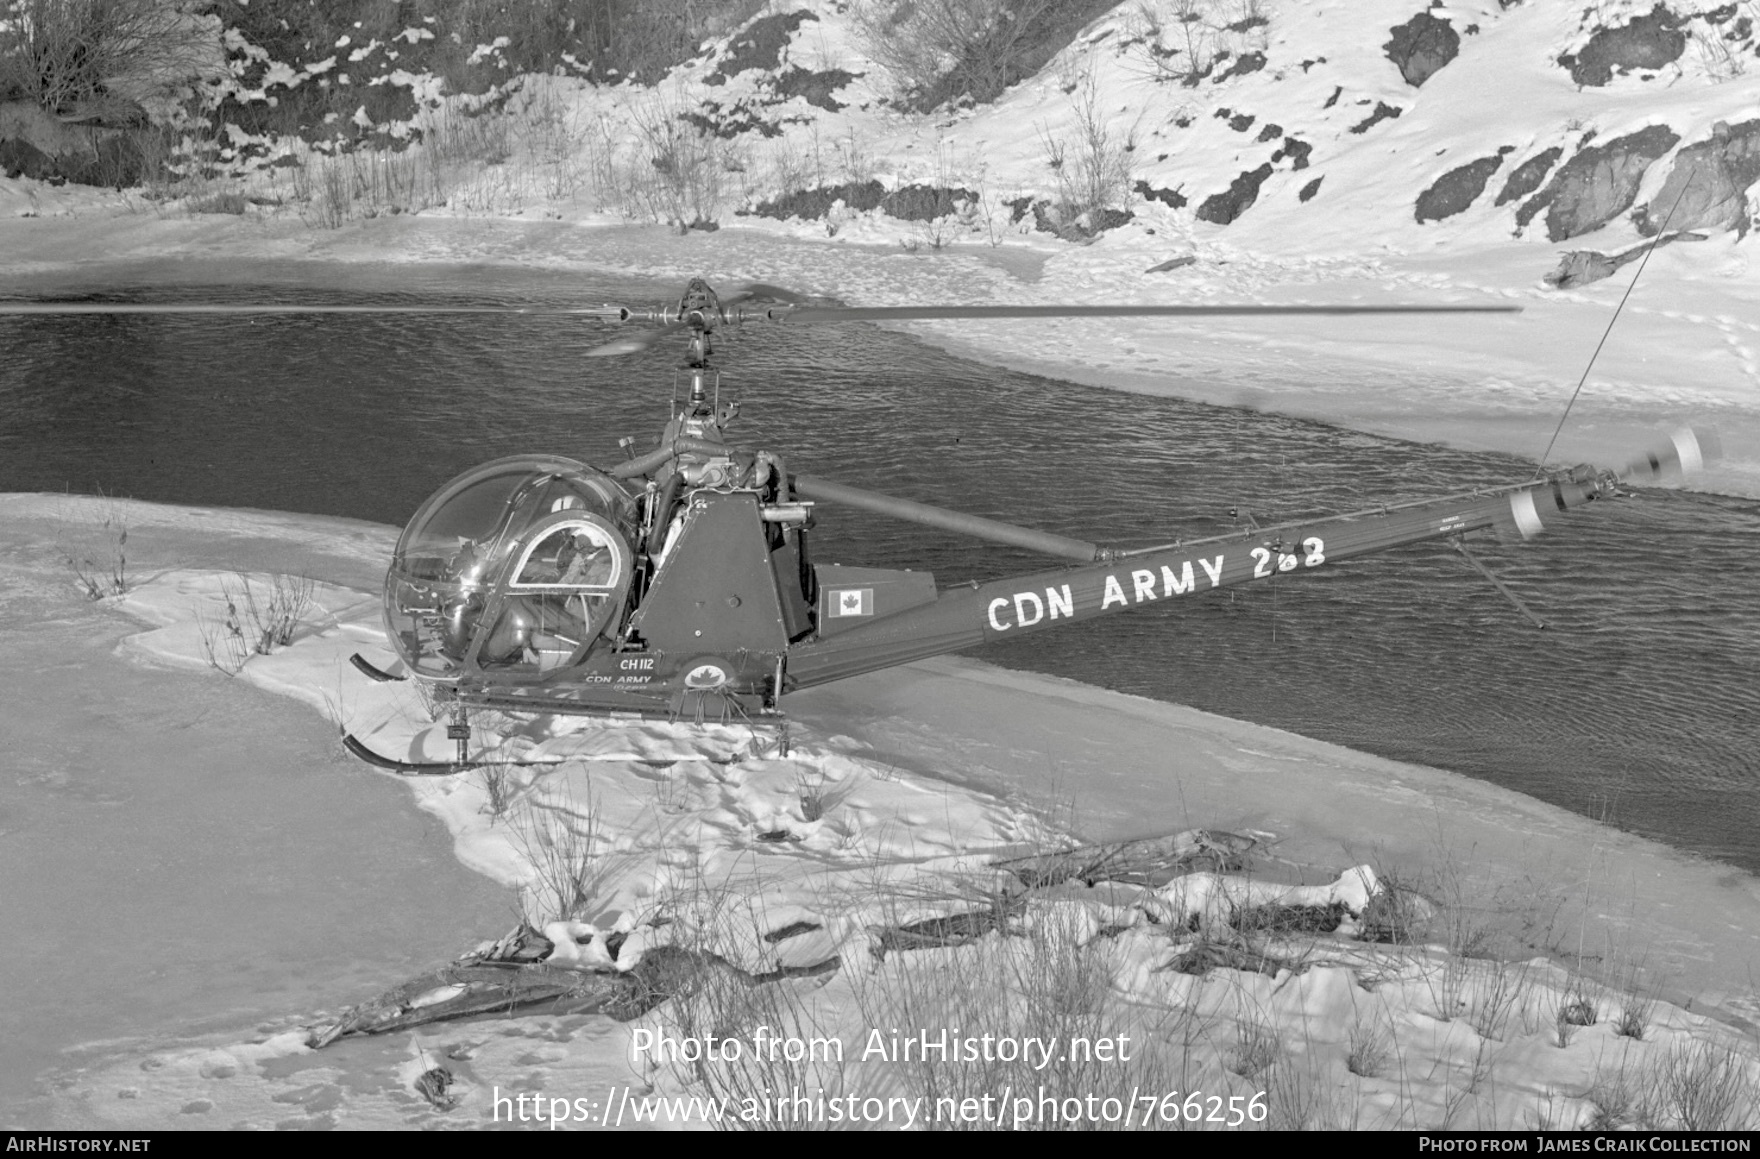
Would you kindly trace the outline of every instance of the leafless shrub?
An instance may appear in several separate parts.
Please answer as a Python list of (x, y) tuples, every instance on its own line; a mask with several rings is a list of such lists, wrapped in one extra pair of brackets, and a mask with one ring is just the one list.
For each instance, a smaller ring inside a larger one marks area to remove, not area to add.
[(226, 610), (224, 615), (216, 617), (204, 610), (197, 609), (195, 619), (208, 664), (228, 676), (235, 676), (248, 661), (253, 653), (246, 639), (243, 621), (235, 600), (230, 594), (225, 594)]
[(1130, 17), (1128, 42), (1152, 78), (1195, 88), (1229, 57), (1266, 49), (1270, 20), (1261, 0), (1140, 0)]
[[(315, 581), (309, 577), (276, 574), (270, 577), (268, 593), (261, 593), (252, 586), (248, 577), (241, 574), (236, 577), (249, 625), (248, 643), (257, 655), (270, 655), (276, 648), (290, 645), (301, 621), (314, 605)], [(223, 580), (222, 589), (227, 592), (228, 584)], [(229, 593), (228, 604), (233, 602)]]
[(1169, 4), (1154, 0), (1141, 0), (1132, 14), (1131, 35), (1133, 43), (1141, 48), (1140, 57), (1154, 78), (1194, 86), (1213, 71), (1218, 54), (1223, 49), (1224, 38), (1220, 29), (1211, 19), (1209, 0), (1174, 0)]
[(253, 655), (270, 655), (277, 648), (291, 644), (299, 626), (314, 604), (315, 581), (307, 577), (277, 575), (270, 577), (267, 593), (262, 591), (242, 572), (222, 579), (220, 586), (225, 612), (217, 616), (199, 609), (195, 618), (209, 665), (229, 675), (236, 675)]
[(1076, 116), (1073, 135), (1067, 138), (1040, 126), (1039, 135), (1057, 192), (1052, 214), (1061, 232), (1088, 238), (1107, 227), (1106, 215), (1121, 214), (1130, 194), (1132, 166), (1136, 146), (1134, 125), (1120, 134), (1101, 107), (1097, 70), (1090, 66), (1078, 73), (1068, 86)]
[(0, 98), (13, 93), (52, 112), (75, 115), (100, 113), (114, 116), (118, 89), (170, 91), (215, 72), (219, 65), (218, 19), (189, 14), (189, 6), (160, 0), (12, 0), (0, 21)]
[(65, 560), (83, 593), (93, 601), (126, 594), (131, 587), (127, 572), (127, 556), (128, 528), (126, 518), (117, 512), (103, 517), (100, 529), (107, 549), (93, 552), (76, 552), (67, 554)]
[(1029, 66), (1038, 48), (1042, 22), (1057, 9), (1056, 0), (861, 0), (853, 8), (856, 28), (870, 56), (885, 66), (901, 81), (905, 102), (922, 112), (962, 96), (982, 104), (995, 99), (1009, 86), (1033, 70)]
[(1529, 985), (1530, 966), (1526, 963), (1512, 965), (1497, 959), (1484, 962), (1467, 1003), (1467, 1020), (1480, 1037), (1501, 1041), (1507, 1028), (1512, 1012), (1522, 1007)]
[(634, 111), (633, 119), (640, 146), (630, 161), (629, 186), (649, 214), (656, 219), (682, 230), (717, 227), (728, 185), (728, 175), (746, 167), (742, 148), (733, 141), (724, 140), (702, 126), (682, 119), (672, 103), (663, 99)]
[(353, 202), (344, 161), (320, 155), (312, 155), (309, 162), (316, 167), (316, 178), (309, 207), (310, 218), (313, 224), (321, 228), (336, 229), (351, 219)]
[(1730, 1131), (1751, 1129), (1755, 1126), (1756, 1088), (1748, 1059), (1739, 1050), (1710, 1041), (1677, 1041), (1648, 1067), (1643, 1081), (1646, 1117), (1660, 1125), (1691, 1131)]
[[(1687, 31), (1708, 77), (1716, 84), (1739, 80), (1746, 75), (1749, 66), (1748, 45), (1727, 38), (1723, 29), (1700, 18), (1692, 20), (1687, 26)], [(1743, 0), (1740, 7), (1749, 23), (1760, 21), (1760, 7), (1751, 0)]]

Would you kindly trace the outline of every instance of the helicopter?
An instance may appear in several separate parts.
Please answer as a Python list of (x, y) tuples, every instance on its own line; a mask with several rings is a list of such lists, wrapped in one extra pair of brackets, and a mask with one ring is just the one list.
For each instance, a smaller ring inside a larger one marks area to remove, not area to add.
[[(821, 306), (774, 286), (747, 285), (723, 298), (697, 277), (674, 303), (659, 307), (328, 306), (5, 303), (4, 313), (543, 312), (649, 326), (588, 351), (598, 357), (632, 354), (679, 335), (687, 346), (665, 424), (646, 444), (623, 438), (624, 461), (600, 466), (552, 454), (515, 455), (479, 465), (444, 484), (417, 508), (399, 537), (384, 581), (382, 621), (396, 664), (383, 669), (356, 653), (352, 664), (375, 681), (413, 680), (427, 690), (458, 750), (453, 762), (409, 761), (376, 752), (351, 734), (343, 742), (360, 759), (404, 774), (442, 774), (470, 769), (473, 711), (775, 724), (787, 752), (785, 697), (790, 693), (937, 655), (1276, 577), (1299, 574), (1408, 544), (1441, 539), (1456, 548), (1529, 618), (1544, 626), (1466, 547), (1466, 536), (1488, 532), (1504, 540), (1530, 540), (1571, 508), (1616, 494), (1621, 483), (1690, 475), (1717, 453), (1712, 438), (1684, 429), (1620, 473), (1584, 466), (1543, 471), (1530, 482), (1272, 525), (1144, 546), (1108, 546), (791, 472), (783, 452), (731, 438), (739, 403), (723, 401), (713, 355), (718, 333), (745, 325), (1004, 318), (1513, 313), (1519, 307), (1459, 305), (1310, 306), (984, 305), (873, 307)], [(1032, 551), (1055, 561), (1038, 572), (940, 589), (930, 571), (817, 563), (809, 544), (823, 507), (848, 507)]]

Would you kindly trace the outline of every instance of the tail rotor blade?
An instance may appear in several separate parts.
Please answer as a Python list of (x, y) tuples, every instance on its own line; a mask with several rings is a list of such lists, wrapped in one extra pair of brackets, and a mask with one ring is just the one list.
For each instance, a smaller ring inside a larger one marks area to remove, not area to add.
[(1654, 448), (1630, 463), (1618, 476), (1621, 480), (1644, 483), (1690, 479), (1721, 457), (1721, 444), (1714, 431), (1684, 426), (1671, 434), (1668, 443)]

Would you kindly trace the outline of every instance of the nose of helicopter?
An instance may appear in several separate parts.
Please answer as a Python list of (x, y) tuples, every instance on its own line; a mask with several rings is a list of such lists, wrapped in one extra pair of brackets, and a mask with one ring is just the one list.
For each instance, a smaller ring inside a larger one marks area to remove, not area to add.
[[(485, 625), (502, 588), (518, 580), (529, 586), (605, 584), (620, 569), (609, 567), (611, 541), (621, 539), (626, 547), (634, 524), (634, 501), (616, 480), (578, 461), (551, 456), (516, 456), (484, 464), (450, 481), (420, 507), (400, 538), (386, 581), (384, 613), (388, 636), (407, 667), (419, 676), (443, 679), (455, 678), (469, 661), (474, 640), (492, 626), (484, 645), (496, 656), (517, 655), (525, 642), (516, 613), (493, 614), (496, 625)], [(549, 549), (539, 552), (536, 539), (548, 536)]]

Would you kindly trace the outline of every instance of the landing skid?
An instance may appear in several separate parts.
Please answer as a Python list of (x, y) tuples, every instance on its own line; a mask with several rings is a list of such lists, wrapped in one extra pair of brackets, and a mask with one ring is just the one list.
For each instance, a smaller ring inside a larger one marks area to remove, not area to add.
[[(344, 747), (354, 756), (369, 764), (407, 776), (424, 775), (446, 776), (469, 771), (490, 762), (477, 761), (455, 762), (415, 762), (402, 760), (376, 752), (351, 734), (343, 734), (342, 741)], [(516, 765), (529, 764), (547, 764), (555, 762), (510, 762), (496, 762)]]
[[(562, 757), (539, 760), (502, 759), (455, 762), (414, 762), (388, 756), (375, 751), (351, 734), (343, 734), (342, 743), (351, 754), (368, 764), (407, 776), (448, 776), (488, 766), (526, 768), (557, 766), (575, 758)], [(737, 763), (743, 757), (734, 756), (723, 758), (701, 757), (684, 757), (662, 760), (634, 760), (627, 762), (654, 768), (666, 768), (685, 761), (725, 766)]]
[(366, 661), (358, 652), (351, 655), (350, 660), (351, 664), (365, 675), (378, 682), (398, 682), (407, 680), (406, 676), (391, 674)]

